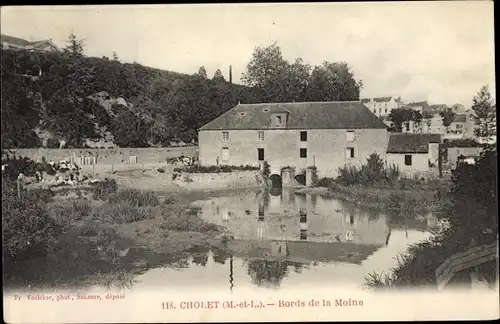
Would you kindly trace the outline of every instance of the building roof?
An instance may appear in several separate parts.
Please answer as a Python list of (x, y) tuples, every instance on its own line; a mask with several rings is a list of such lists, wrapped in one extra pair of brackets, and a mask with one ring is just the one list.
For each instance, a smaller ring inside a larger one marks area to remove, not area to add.
[(429, 106), (427, 102), (428, 101), (421, 101), (417, 102), (412, 102), (406, 105), (409, 106), (414, 107), (418, 106), (422, 106), (425, 107)]
[(24, 49), (38, 49), (42, 48), (47, 45), (53, 48), (54, 50), (59, 51), (59, 47), (54, 44), (51, 40), (43, 40), (35, 41), (31, 42), (20, 38), (1, 34), (3, 35), (0, 35), (0, 39), (2, 43), (8, 43), (8, 44), (17, 48)]
[(373, 101), (378, 102), (388, 102), (393, 98), (391, 97), (379, 97), (377, 98), (373, 98)]
[(429, 143), (441, 143), (441, 134), (424, 134), (402, 133), (391, 133), (389, 139), (387, 153), (428, 153)]
[(22, 46), (30, 45), (30, 42), (26, 40), (19, 38), (11, 36), (1, 34), (0, 37), (0, 41), (3, 42), (7, 42), (11, 44)]
[(369, 98), (363, 98), (359, 100), (363, 103), (367, 103), (371, 101), (371, 99)]
[(271, 114), (286, 112), (288, 113), (287, 125), (286, 129), (387, 129), (387, 126), (374, 115), (365, 105), (358, 101), (354, 102), (311, 102), (287, 103), (239, 104), (225, 113), (200, 128), (200, 130), (255, 129), (271, 129)]

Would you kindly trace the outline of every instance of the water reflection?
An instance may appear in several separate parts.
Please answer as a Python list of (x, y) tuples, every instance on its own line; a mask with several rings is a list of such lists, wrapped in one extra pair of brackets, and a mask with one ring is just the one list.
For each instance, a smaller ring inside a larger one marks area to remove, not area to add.
[[(232, 290), (248, 284), (271, 288), (283, 287), (284, 282), (298, 284), (305, 280), (335, 283), (355, 282), (362, 286), (366, 274), (375, 271), (386, 271), (393, 267), (396, 255), (404, 251), (405, 247), (426, 237), (429, 226), (435, 225), (435, 217), (428, 215), (423, 216), (386, 213), (376, 210), (362, 207), (335, 199), (327, 199), (320, 196), (296, 193), (287, 189), (238, 191), (206, 200), (193, 202), (192, 206), (200, 216), (211, 222), (226, 226), (236, 237), (224, 244), (224, 249), (213, 247), (196, 247), (169, 263), (168, 267), (162, 270), (162, 279), (147, 279), (149, 273), (142, 277), (151, 282), (162, 280), (181, 284), (183, 280), (188, 284), (219, 284)], [(171, 271), (172, 267), (177, 268), (183, 267), (184, 276)]]

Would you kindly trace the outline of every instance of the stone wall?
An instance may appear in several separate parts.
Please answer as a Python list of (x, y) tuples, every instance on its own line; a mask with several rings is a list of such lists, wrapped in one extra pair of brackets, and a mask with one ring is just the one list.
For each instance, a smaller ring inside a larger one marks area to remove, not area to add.
[(28, 157), (39, 162), (44, 156), (47, 161), (74, 160), (77, 164), (81, 157), (96, 157), (96, 164), (103, 164), (107, 165), (120, 164), (140, 164), (165, 163), (167, 159), (178, 157), (182, 155), (192, 157), (197, 156), (197, 146), (188, 146), (184, 147), (158, 148), (125, 148), (103, 149), (48, 149), (44, 148), (36, 149), (19, 149), (9, 150), (16, 156)]

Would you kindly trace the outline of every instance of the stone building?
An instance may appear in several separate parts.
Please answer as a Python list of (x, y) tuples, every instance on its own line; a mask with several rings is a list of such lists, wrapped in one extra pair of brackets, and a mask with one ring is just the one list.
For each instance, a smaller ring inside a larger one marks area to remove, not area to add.
[[(385, 154), (389, 135), (385, 124), (361, 102), (304, 102), (300, 103), (279, 103), (239, 104), (199, 129), (199, 161), (201, 165), (262, 165), (266, 161), (270, 167), (271, 175), (281, 176), (283, 167), (293, 170), (292, 178), (304, 175), (309, 167), (316, 166), (318, 177), (336, 177), (339, 168), (349, 164), (362, 164), (371, 153), (378, 153), (382, 158)], [(305, 182), (309, 182), (310, 177), (305, 177)]]

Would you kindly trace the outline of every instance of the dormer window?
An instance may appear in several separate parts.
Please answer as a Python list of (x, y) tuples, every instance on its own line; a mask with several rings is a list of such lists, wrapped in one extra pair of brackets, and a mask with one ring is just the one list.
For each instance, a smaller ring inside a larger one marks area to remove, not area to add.
[(287, 113), (285, 112), (275, 112), (277, 113), (272, 113), (271, 118), (271, 127), (276, 128), (285, 128), (287, 124)]

